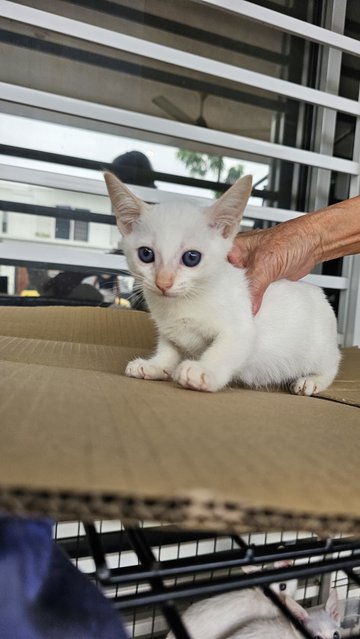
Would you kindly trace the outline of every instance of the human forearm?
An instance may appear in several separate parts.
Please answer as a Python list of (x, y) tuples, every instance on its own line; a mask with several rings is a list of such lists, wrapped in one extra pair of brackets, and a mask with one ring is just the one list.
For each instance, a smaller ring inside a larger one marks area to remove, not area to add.
[(230, 262), (237, 266), (246, 268), (253, 301), (253, 313), (258, 312), (264, 292), (270, 283), (279, 279), (299, 280), (310, 272), (315, 265), (328, 260), (360, 252), (360, 196), (293, 219), (266, 230), (239, 234), (235, 239), (229, 258)]
[(310, 214), (306, 215), (309, 226), (309, 230), (315, 239), (314, 254), (315, 263), (319, 263), (340, 257), (358, 253), (360, 252), (360, 195), (353, 198), (330, 206)]

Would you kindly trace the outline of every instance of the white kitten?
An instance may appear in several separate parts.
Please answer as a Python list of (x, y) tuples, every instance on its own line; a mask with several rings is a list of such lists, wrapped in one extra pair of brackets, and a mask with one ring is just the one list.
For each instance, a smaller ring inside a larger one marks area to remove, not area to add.
[(218, 200), (205, 210), (181, 200), (149, 206), (136, 197), (112, 174), (106, 173), (105, 178), (119, 228), (123, 236), (124, 251), (131, 271), (141, 283), (146, 300), (159, 333), (157, 351), (150, 360), (136, 359), (128, 364), (126, 375), (147, 379), (173, 379), (183, 387), (205, 391), (217, 391), (232, 381), (240, 381), (255, 388), (290, 382), (292, 393), (310, 395), (326, 389), (336, 376), (340, 357), (337, 342), (336, 318), (322, 291), (318, 288), (302, 282), (277, 281), (270, 285), (264, 297), (260, 311), (253, 317), (245, 271), (228, 264), (227, 257), (251, 191), (251, 176), (239, 180)]
[[(275, 619), (279, 619), (281, 613), (275, 605), (257, 588), (234, 591), (206, 599), (193, 604), (182, 614), (182, 619), (191, 639), (220, 639), (237, 636), (238, 633), (243, 632), (246, 625), (263, 620), (269, 621)], [(174, 639), (174, 635), (170, 632), (165, 639)]]
[(303, 639), (302, 635), (290, 624), (285, 619), (277, 618), (278, 619), (273, 619), (254, 621), (251, 622), (244, 627), (233, 634), (225, 634), (217, 639)]
[[(191, 605), (182, 616), (185, 625), (192, 639), (282, 639), (299, 638), (303, 637), (284, 616), (280, 610), (257, 588), (235, 591), (203, 600)], [(316, 639), (340, 639), (340, 633), (339, 616), (336, 591), (332, 591), (325, 607), (306, 610), (289, 595), (280, 595), (286, 605), (296, 618), (301, 621)], [(174, 639), (174, 635), (170, 632), (166, 639)]]
[(338, 606), (338, 600), (336, 590), (332, 590), (326, 602), (325, 607), (321, 606), (317, 606), (306, 610), (299, 604), (290, 597), (286, 599), (286, 604), (289, 609), (316, 639), (340, 639), (341, 635), (340, 626), (340, 614)]

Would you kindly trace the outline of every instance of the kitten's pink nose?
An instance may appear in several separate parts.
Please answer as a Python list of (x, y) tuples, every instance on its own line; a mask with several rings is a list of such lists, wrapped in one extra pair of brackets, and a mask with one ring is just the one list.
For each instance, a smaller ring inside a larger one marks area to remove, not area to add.
[(155, 283), (157, 287), (161, 292), (164, 296), (165, 295), (167, 291), (171, 288), (174, 282), (174, 278), (173, 277), (168, 275), (168, 274), (159, 273), (159, 274), (156, 278)]

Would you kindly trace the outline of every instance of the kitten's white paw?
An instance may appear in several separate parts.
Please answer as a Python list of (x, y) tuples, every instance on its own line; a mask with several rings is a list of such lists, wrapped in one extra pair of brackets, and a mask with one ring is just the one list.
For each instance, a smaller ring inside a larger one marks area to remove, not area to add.
[(329, 383), (327, 379), (321, 375), (311, 375), (313, 376), (301, 377), (299, 378), (292, 383), (290, 389), (293, 394), (308, 396), (314, 395), (324, 390), (328, 387)]
[(141, 358), (137, 358), (129, 363), (125, 369), (125, 373), (127, 376), (149, 380), (165, 380), (171, 378), (171, 373), (164, 369), (158, 365), (152, 364), (152, 360), (146, 360)]
[(173, 376), (173, 379), (182, 386), (186, 388), (207, 392), (213, 392), (219, 390), (222, 386), (216, 378), (213, 372), (205, 369), (199, 362), (190, 360), (184, 360), (177, 368)]

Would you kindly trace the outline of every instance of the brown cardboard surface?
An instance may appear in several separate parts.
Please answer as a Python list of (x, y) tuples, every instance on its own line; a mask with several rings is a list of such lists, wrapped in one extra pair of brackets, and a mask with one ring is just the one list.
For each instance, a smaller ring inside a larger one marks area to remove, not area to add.
[(170, 521), (182, 526), (230, 530), (262, 529), (303, 529), (329, 533), (342, 531), (360, 534), (359, 405), (360, 350), (351, 348), (345, 351), (340, 377), (326, 394), (331, 399), (298, 397), (279, 392), (270, 393), (232, 387), (214, 395), (182, 390), (170, 382), (154, 382), (125, 378), (123, 371), (128, 359), (153, 349), (154, 333), (148, 314), (104, 309), (60, 308), (23, 309), (5, 308), (0, 311), (0, 509), (31, 513), (45, 512), (58, 518), (119, 517), (127, 521), (141, 518)]
[(322, 398), (328, 399), (360, 407), (360, 349), (356, 347), (348, 348), (343, 351), (344, 355), (340, 367), (339, 373), (330, 388), (320, 394)]
[[(0, 335), (58, 341), (63, 341), (84, 344), (92, 344), (152, 348), (155, 342), (155, 330), (146, 313), (125, 310), (81, 307), (65, 307), (32, 308), (0, 307)], [(130, 312), (131, 321), (125, 317)]]

